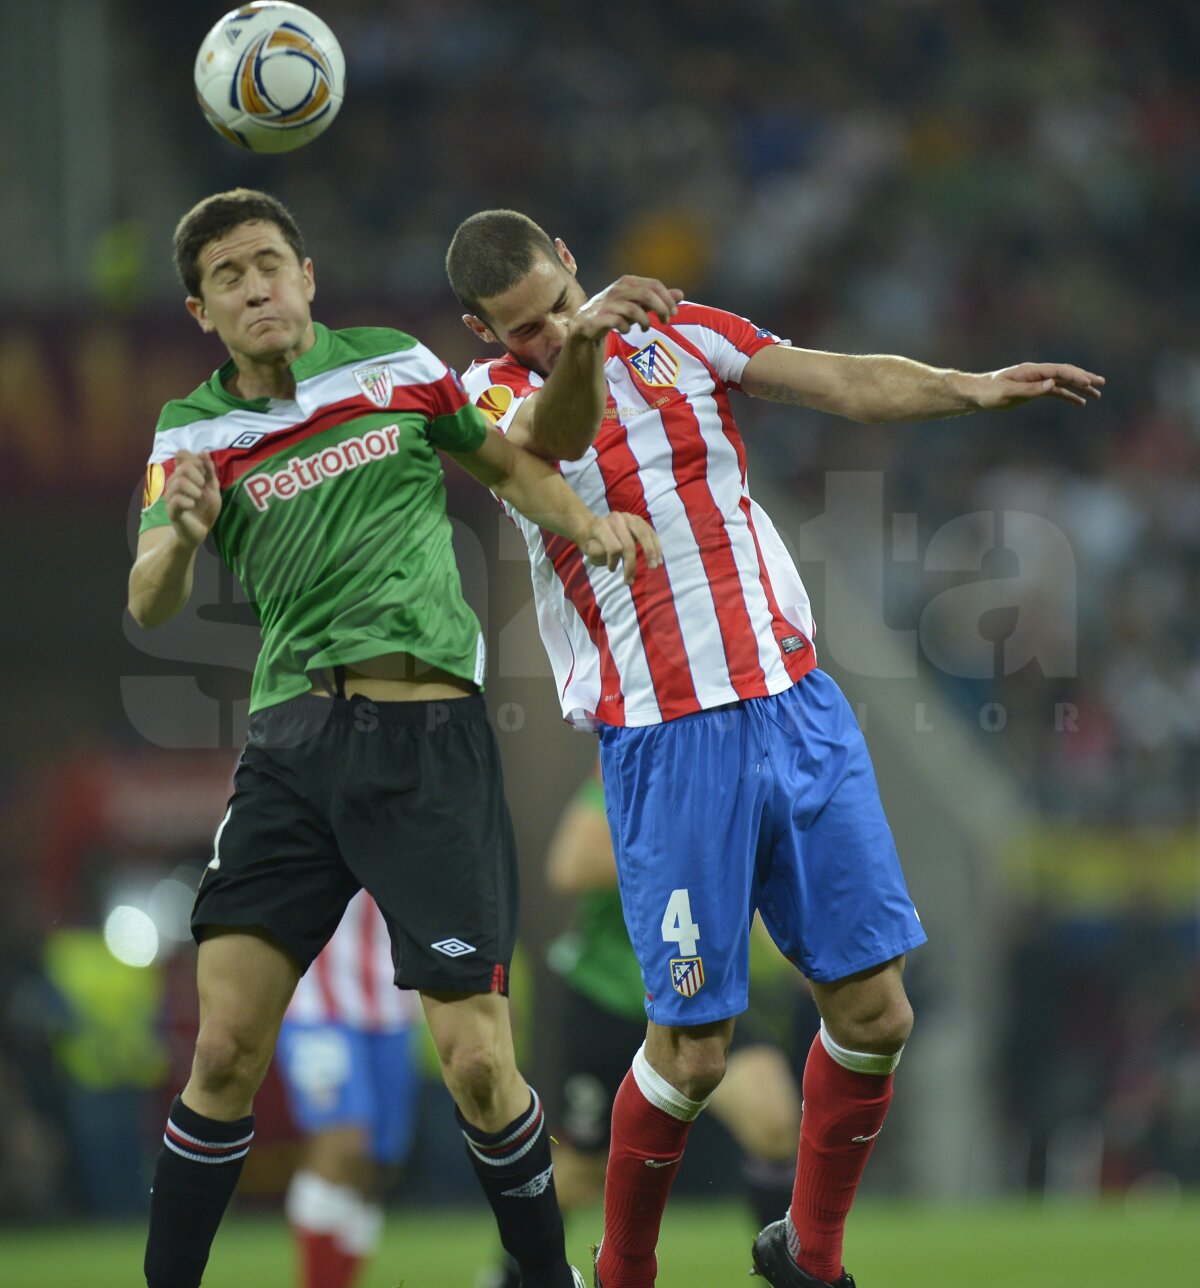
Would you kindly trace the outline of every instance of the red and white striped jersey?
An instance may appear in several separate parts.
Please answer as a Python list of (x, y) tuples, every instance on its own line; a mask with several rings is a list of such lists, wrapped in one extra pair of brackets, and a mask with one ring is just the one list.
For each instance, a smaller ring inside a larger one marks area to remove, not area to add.
[(397, 1032), (408, 1028), (416, 1019), (420, 1003), (416, 992), (396, 988), (388, 929), (377, 904), (364, 889), (352, 898), (335, 933), (300, 981), (286, 1015), (288, 1021), (312, 1024), (339, 1023), (367, 1032)]
[[(603, 424), (582, 460), (560, 462), (561, 473), (588, 506), (601, 515), (615, 509), (636, 513), (653, 522), (663, 545), (664, 565), (626, 587), (618, 575), (588, 565), (578, 547), (506, 508), (527, 539), (540, 631), (558, 683), (564, 718), (578, 727), (649, 725), (740, 699), (782, 692), (815, 665), (810, 602), (801, 578), (769, 518), (748, 494), (745, 449), (728, 400), (751, 355), (780, 339), (737, 315), (684, 301), (671, 323), (608, 336), (605, 367), (609, 395)], [(543, 379), (510, 356), (472, 364), (463, 381), (471, 398), (501, 431), (506, 431), (522, 401), (541, 387)]]

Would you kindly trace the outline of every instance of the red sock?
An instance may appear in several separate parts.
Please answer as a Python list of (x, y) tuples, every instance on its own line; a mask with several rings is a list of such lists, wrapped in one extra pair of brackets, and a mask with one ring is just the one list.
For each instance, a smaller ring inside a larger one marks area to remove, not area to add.
[[(706, 1102), (690, 1101), (657, 1074), (639, 1051), (615, 1098), (612, 1113), (612, 1132), (605, 1186), (604, 1231), (598, 1269), (603, 1288), (654, 1288), (657, 1267), (655, 1252), (666, 1202), (683, 1153), (692, 1121)], [(659, 1106), (669, 1104), (672, 1112)]]
[(316, 1232), (297, 1226), (292, 1226), (299, 1255), (301, 1282), (302, 1288), (351, 1288), (362, 1259), (344, 1251), (338, 1244), (334, 1234)]
[[(864, 1169), (891, 1102), (894, 1075), (857, 1072), (842, 1066), (829, 1055), (819, 1032), (810, 1050), (803, 1077), (803, 1106), (798, 1162), (789, 1217), (799, 1244), (791, 1243), (791, 1251), (801, 1268), (820, 1279), (834, 1282), (842, 1273), (843, 1228)], [(891, 1057), (860, 1057), (886, 1064)]]

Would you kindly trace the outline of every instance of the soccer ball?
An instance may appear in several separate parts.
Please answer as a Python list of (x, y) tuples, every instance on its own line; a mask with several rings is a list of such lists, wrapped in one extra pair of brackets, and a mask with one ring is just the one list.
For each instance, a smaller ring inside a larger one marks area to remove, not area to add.
[(229, 141), (259, 153), (274, 153), (294, 150), (321, 134), (335, 118), (344, 97), (345, 59), (336, 37), (322, 19), (299, 5), (268, 0), (258, 0), (225, 14), (207, 34), (197, 54), (194, 76), (197, 99), (211, 126)]

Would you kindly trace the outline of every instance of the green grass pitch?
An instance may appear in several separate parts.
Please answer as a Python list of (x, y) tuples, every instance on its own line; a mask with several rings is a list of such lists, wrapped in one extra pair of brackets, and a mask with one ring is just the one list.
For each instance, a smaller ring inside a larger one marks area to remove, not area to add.
[[(1133, 1284), (1195, 1284), (1200, 1255), (1200, 1196), (1177, 1203), (1028, 1205), (1019, 1203), (946, 1207), (863, 1202), (852, 1216), (846, 1244), (847, 1264), (862, 1288), (1125, 1288)], [(39, 1231), (0, 1230), (0, 1288), (138, 1288), (140, 1277), (142, 1231), (138, 1227), (77, 1226)], [(492, 1228), (486, 1211), (407, 1210), (390, 1213), (383, 1249), (360, 1288), (472, 1288), (477, 1269), (494, 1254)], [(658, 1288), (752, 1288), (748, 1278), (750, 1229), (745, 1210), (734, 1203), (692, 1203), (670, 1206), (660, 1247)], [(232, 1215), (221, 1230), (204, 1282), (205, 1288), (293, 1288), (291, 1251), (281, 1219)], [(587, 1245), (600, 1227), (598, 1210), (574, 1215), (568, 1226), (569, 1253), (581, 1268), (588, 1263)]]

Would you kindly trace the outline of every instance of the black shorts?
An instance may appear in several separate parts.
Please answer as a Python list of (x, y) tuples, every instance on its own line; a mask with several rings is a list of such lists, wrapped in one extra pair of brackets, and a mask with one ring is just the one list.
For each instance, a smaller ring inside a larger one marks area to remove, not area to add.
[(252, 926), (270, 933), (307, 968), (332, 935), (350, 898), (363, 886), (374, 896), (389, 927), (397, 985), (425, 991), (506, 992), (518, 912), (516, 848), (497, 747), (482, 697), (476, 695), (448, 701), (375, 703), (356, 695), (346, 699), (305, 695), (254, 713), (234, 781), (234, 791), (216, 836), (213, 859), (203, 877), (192, 914), (192, 931), (198, 941), (213, 926)]
[[(571, 1146), (583, 1153), (606, 1153), (610, 1143), (612, 1102), (646, 1036), (647, 1020), (619, 1015), (603, 1008), (568, 984), (563, 1005), (563, 1077), (559, 1118), (560, 1133)], [(735, 1028), (729, 1053), (764, 1041), (743, 1015)]]

